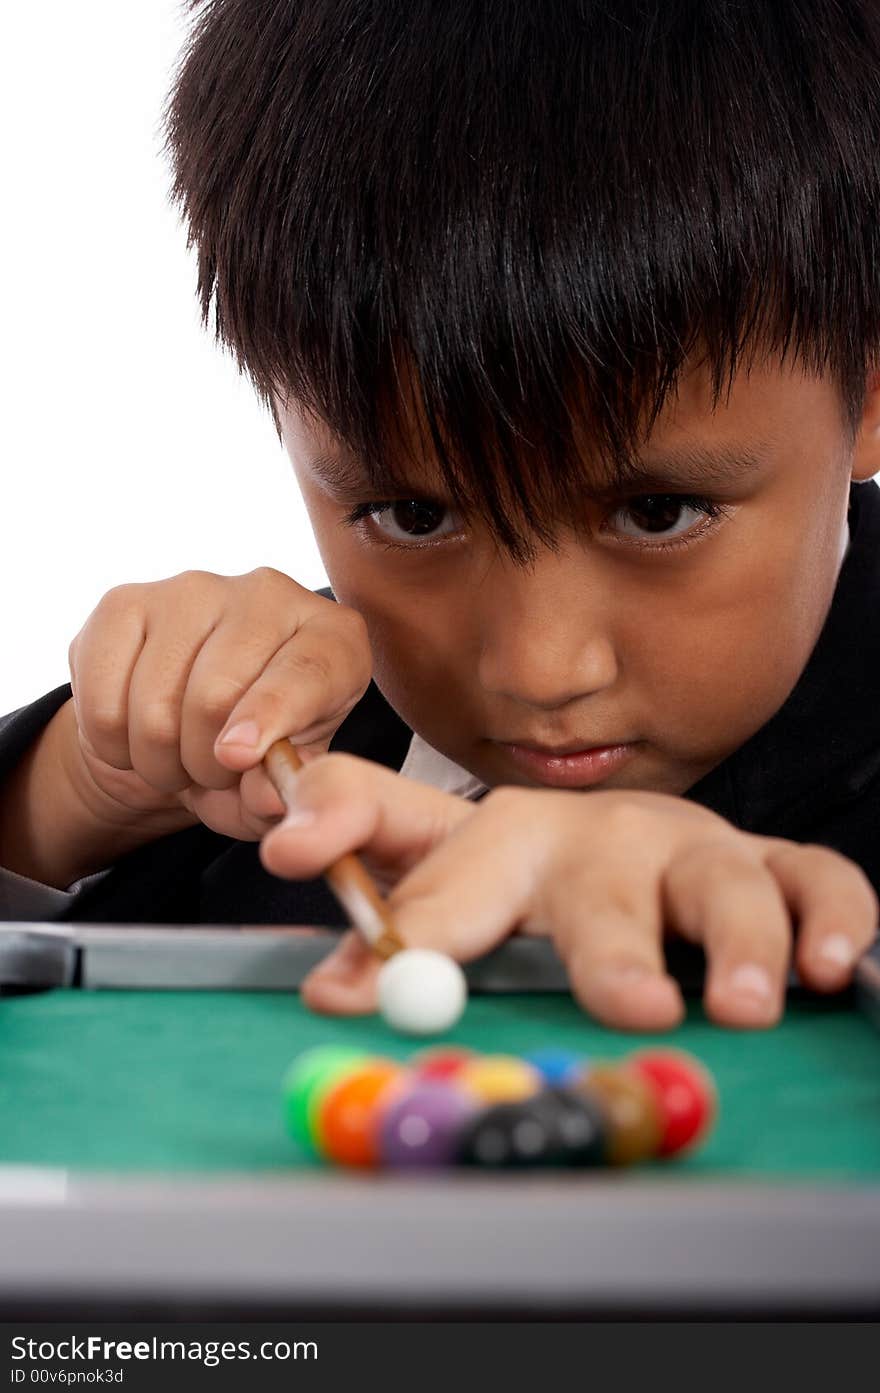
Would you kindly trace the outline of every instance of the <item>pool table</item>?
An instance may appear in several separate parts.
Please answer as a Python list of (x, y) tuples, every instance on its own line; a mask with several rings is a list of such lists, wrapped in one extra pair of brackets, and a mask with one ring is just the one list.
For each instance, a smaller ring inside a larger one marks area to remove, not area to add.
[(695, 1155), (625, 1171), (387, 1174), (334, 1171), (301, 1154), (282, 1126), (279, 1082), (289, 1059), (312, 1044), (337, 1040), (402, 1058), (416, 1047), (373, 1018), (331, 1019), (309, 1014), (296, 996), (295, 984), (334, 938), (327, 930), (147, 929), (4, 925), (0, 938), (0, 1318), (359, 1318), (876, 1317), (880, 1312), (880, 1036), (876, 1014), (880, 959), (864, 961), (859, 994), (820, 1000), (792, 988), (785, 1022), (771, 1032), (733, 1032), (708, 1023), (694, 995), (681, 1028), (664, 1036), (636, 1037), (597, 1027), (573, 1004), (548, 944), (516, 939), (470, 970), (472, 995), (462, 1023), (447, 1038), (482, 1050), (519, 1052), (552, 1044), (611, 1059), (651, 1040), (690, 1049), (713, 1070), (721, 1098), (716, 1131)]

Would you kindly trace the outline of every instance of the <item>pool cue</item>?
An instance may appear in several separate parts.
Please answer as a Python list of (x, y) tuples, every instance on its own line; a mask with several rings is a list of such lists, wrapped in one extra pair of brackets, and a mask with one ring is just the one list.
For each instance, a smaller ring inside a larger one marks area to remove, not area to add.
[[(375, 954), (383, 959), (387, 959), (405, 947), (391, 921), (388, 907), (374, 882), (355, 853), (346, 853), (322, 872), (333, 892), (346, 911), (352, 923)], [(272, 743), (263, 759), (263, 767), (286, 809), (295, 808), (297, 774), (305, 765), (289, 739), (283, 738)]]

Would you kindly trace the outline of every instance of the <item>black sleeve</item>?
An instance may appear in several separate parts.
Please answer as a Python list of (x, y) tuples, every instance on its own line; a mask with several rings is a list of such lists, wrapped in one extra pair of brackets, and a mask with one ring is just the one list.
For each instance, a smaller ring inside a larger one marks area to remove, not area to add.
[[(4, 782), (9, 779), (19, 762), (70, 695), (70, 688), (64, 685), (39, 700), (0, 719), (0, 798)], [(59, 919), (70, 905), (70, 894), (18, 875), (0, 865), (0, 921), (49, 921)]]
[(876, 779), (845, 805), (824, 816), (798, 840), (808, 841), (829, 847), (845, 855), (860, 866), (880, 897), (880, 779)]
[[(80, 891), (64, 900), (59, 895), (56, 909), (47, 918), (100, 922), (194, 922), (191, 910), (198, 906), (198, 874), (230, 841), (200, 827), (167, 837), (123, 857), (105, 876), (87, 880)], [(0, 718), (0, 790), (21, 759), (72, 694), (67, 683), (19, 710)], [(27, 888), (34, 883), (23, 881), (17, 886), (9, 877), (1, 902), (3, 918), (33, 918), (27, 903)]]
[(11, 775), (16, 766), (53, 717), (72, 695), (69, 683), (57, 688), (30, 704), (0, 718), (0, 788)]

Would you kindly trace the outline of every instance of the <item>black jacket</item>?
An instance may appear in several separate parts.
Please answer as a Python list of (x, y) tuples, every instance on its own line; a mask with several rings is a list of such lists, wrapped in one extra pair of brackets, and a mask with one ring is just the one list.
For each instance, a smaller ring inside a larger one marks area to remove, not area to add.
[[(852, 487), (849, 517), (850, 541), (826, 624), (794, 691), (773, 718), (731, 756), (687, 792), (686, 797), (713, 810), (744, 830), (833, 846), (860, 864), (880, 892), (880, 489), (872, 482)], [(259, 864), (257, 844), (237, 842), (200, 826), (175, 833), (125, 856), (103, 876), (91, 880), (63, 907), (61, 919), (94, 922), (339, 924), (341, 912), (322, 879), (290, 883), (270, 876)], [(399, 770), (413, 734), (372, 684), (336, 733), (330, 748), (360, 755)], [(71, 692), (65, 685), (0, 721), (0, 788), (17, 761)]]

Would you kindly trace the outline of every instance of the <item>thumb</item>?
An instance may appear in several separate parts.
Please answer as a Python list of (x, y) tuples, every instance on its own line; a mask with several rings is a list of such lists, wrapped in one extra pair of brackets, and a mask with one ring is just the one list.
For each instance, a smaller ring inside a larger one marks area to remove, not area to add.
[(312, 878), (322, 873), (335, 861), (348, 852), (362, 853), (371, 872), (381, 878), (383, 884), (393, 884), (449, 835), (454, 828), (472, 816), (476, 808), (466, 800), (409, 779), (377, 763), (348, 754), (336, 753), (317, 756), (297, 773), (294, 787), (296, 806), (264, 836), (259, 853), (263, 866), (273, 874), (290, 878)]
[(312, 971), (302, 982), (300, 992), (303, 1002), (309, 1009), (323, 1014), (348, 1015), (366, 1014), (376, 1009), (377, 979), (383, 962), (370, 949), (358, 932), (348, 931), (340, 942)]

